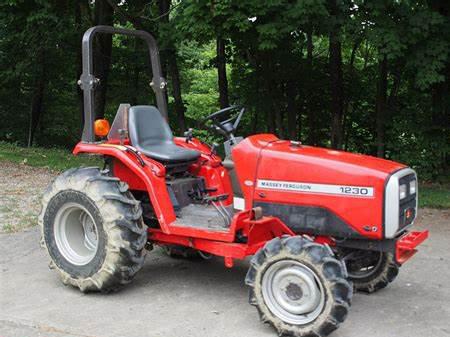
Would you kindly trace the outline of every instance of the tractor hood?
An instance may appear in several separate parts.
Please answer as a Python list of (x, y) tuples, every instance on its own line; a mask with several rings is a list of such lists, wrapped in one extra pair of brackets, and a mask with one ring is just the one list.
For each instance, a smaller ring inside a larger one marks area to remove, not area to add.
[[(304, 145), (294, 142), (281, 140), (269, 133), (248, 137), (233, 148), (232, 155), (245, 201), (246, 207), (263, 206), (264, 210), (281, 218), (286, 222), (293, 220), (292, 207), (308, 208), (328, 214), (321, 222), (346, 223), (346, 227), (353, 228), (353, 232), (345, 235), (363, 235), (378, 238), (382, 237), (383, 210), (385, 197), (385, 186), (392, 175), (398, 171), (405, 171), (406, 166), (395, 162), (369, 156)], [(391, 194), (398, 202), (398, 190)], [(374, 228), (366, 234), (362, 228)], [(283, 219), (285, 213), (290, 215)]]
[[(291, 164), (291, 166), (286, 167), (286, 171), (292, 172), (292, 165), (303, 171), (313, 168), (325, 175), (331, 170), (337, 175), (343, 174), (347, 176), (353, 172), (359, 175), (371, 175), (383, 177), (405, 166), (395, 162), (366, 155), (350, 153), (348, 152), (297, 144), (290, 141), (279, 140), (268, 143), (262, 150), (263, 161), (273, 160), (277, 163), (285, 162)], [(325, 178), (323, 175), (321, 179)]]
[(351, 184), (355, 181), (355, 176), (363, 180), (384, 179), (392, 173), (407, 166), (395, 162), (370, 156), (323, 148), (303, 145), (293, 142), (279, 139), (275, 136), (270, 134), (250, 136), (234, 148), (233, 155), (234, 159), (242, 153), (246, 159), (247, 163), (256, 156), (258, 160), (254, 168), (258, 170), (257, 178), (268, 177), (291, 178), (295, 181), (304, 180), (311, 182), (320, 181), (328, 181)]

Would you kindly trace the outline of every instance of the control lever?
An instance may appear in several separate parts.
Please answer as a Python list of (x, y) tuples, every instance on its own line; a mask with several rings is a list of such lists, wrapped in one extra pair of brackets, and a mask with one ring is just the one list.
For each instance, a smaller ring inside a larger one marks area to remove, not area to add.
[(227, 194), (219, 194), (221, 195), (207, 196), (202, 199), (207, 202), (214, 202), (223, 201), (227, 199), (229, 195)]
[(188, 130), (184, 132), (184, 136), (186, 139), (186, 143), (189, 143), (193, 138), (193, 130), (194, 129), (190, 128)]
[(214, 155), (212, 154), (216, 155), (217, 153), (217, 149), (219, 146), (220, 145), (215, 142), (213, 142), (211, 148), (211, 150), (210, 155)]
[(120, 145), (124, 145), (125, 140), (128, 138), (128, 131), (125, 129), (118, 129), (118, 132), (120, 141)]
[(204, 201), (203, 191), (201, 191), (198, 187), (197, 189), (193, 189), (187, 192), (188, 196), (194, 200), (199, 201)]
[(219, 194), (221, 195), (209, 196), (204, 197), (204, 201), (208, 202), (207, 203), (212, 205), (222, 217), (224, 224), (225, 227), (228, 227), (232, 220), (232, 215), (231, 215), (223, 204), (222, 201), (228, 199), (229, 195), (227, 194)]

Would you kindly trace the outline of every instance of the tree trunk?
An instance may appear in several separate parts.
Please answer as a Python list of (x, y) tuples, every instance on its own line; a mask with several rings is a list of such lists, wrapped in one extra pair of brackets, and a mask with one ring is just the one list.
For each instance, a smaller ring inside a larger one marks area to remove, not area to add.
[[(284, 119), (283, 112), (284, 112), (282, 107), (281, 106), (281, 105), (276, 104), (276, 101), (272, 101), (271, 107), (272, 105), (272, 107), (271, 111), (274, 113), (276, 129), (277, 129), (276, 133), (279, 138), (284, 139), (285, 135), (284, 133), (283, 120)], [(277, 93), (278, 91), (280, 96), (277, 97), (282, 97), (281, 94), (281, 89), (279, 92), (277, 89)]]
[[(130, 102), (132, 105), (136, 105), (138, 103), (139, 83), (140, 66), (136, 59), (133, 60), (132, 73), (132, 80), (131, 78), (132, 84), (133, 92), (131, 93)], [(139, 48), (138, 49), (139, 44), (137, 39), (135, 39), (133, 48), (135, 54), (138, 52)]]
[(217, 62), (218, 80), (219, 96), (219, 100), (220, 108), (222, 109), (229, 106), (228, 89), (228, 85), (226, 69), (225, 40), (218, 36), (216, 40)]
[(377, 86), (376, 111), (376, 124), (377, 146), (377, 156), (383, 158), (385, 154), (385, 129), (386, 123), (385, 119), (387, 118), (386, 112), (387, 104), (387, 77), (388, 73), (387, 66), (387, 59), (385, 55), (379, 64), (379, 76)]
[(366, 71), (370, 56), (370, 46), (369, 39), (367, 39), (365, 45), (364, 53), (364, 57), (363, 72)]
[[(288, 137), (292, 140), (299, 139), (297, 131), (297, 125), (299, 130), (301, 130), (301, 117), (300, 113), (297, 117), (296, 100), (296, 89), (293, 81), (288, 81), (286, 85), (286, 91), (287, 110), (288, 132)], [(298, 124), (297, 122), (298, 119)]]
[[(330, 77), (331, 109), (332, 122), (331, 127), (331, 147), (339, 149), (342, 147), (343, 132), (342, 128), (343, 108), (343, 90), (342, 67), (342, 61), (340, 37), (341, 37), (340, 27), (336, 25), (330, 30), (329, 41), (329, 65)], [(335, 0), (332, 3), (332, 7), (331, 11), (332, 15), (337, 16), (337, 6)]]
[(396, 110), (398, 94), (400, 88), (402, 69), (403, 71), (403, 65), (402, 65), (397, 64), (391, 73), (393, 80), (392, 86), (388, 97), (386, 102), (387, 106), (387, 110), (389, 114), (388, 118), (391, 119)]
[(175, 50), (171, 49), (167, 54), (168, 68), (169, 75), (170, 74), (173, 91), (172, 93), (174, 97), (174, 108), (177, 116), (179, 128), (183, 133), (186, 129), (185, 108), (181, 94), (181, 84)]
[(33, 91), (30, 109), (30, 119), (27, 146), (31, 147), (33, 143), (36, 129), (38, 125), (43, 109), (43, 101), (45, 88), (46, 78), (46, 69), (44, 57), (45, 53), (42, 49), (39, 53), (39, 56), (37, 60), (38, 71), (35, 78), (33, 87)]
[(255, 90), (256, 99), (255, 104), (255, 108), (251, 122), (251, 134), (253, 134), (257, 133), (258, 127), (258, 118), (264, 111), (265, 110), (260, 103), (261, 103), (261, 99), (257, 99), (262, 96), (262, 91), (264, 90), (264, 86), (260, 84), (262, 84), (260, 80), (259, 73), (260, 75), (259, 65), (257, 61), (253, 56), (249, 55), (249, 59), (254, 59), (255, 75), (255, 80), (256, 85)]
[[(178, 126), (182, 132), (186, 130), (185, 108), (184, 103), (182, 99), (181, 92), (181, 86), (180, 75), (177, 60), (176, 50), (173, 41), (168, 41), (167, 45), (167, 49), (163, 55), (165, 54), (167, 65), (167, 71), (170, 78), (171, 79), (170, 84), (172, 87), (172, 94), (174, 98), (174, 107), (178, 122)], [(159, 0), (158, 4), (161, 18), (162, 22), (169, 24), (169, 13), (171, 4), (171, 0)]]
[[(112, 34), (97, 34), (94, 44), (94, 71), (95, 77), (100, 79), (100, 82), (95, 91), (94, 100), (94, 107), (96, 115), (96, 118), (103, 118), (105, 113), (105, 109), (107, 86), (111, 62), (112, 46)], [(95, 25), (107, 25), (112, 26), (114, 22), (114, 10), (106, 0), (95, 0), (94, 19)]]
[[(77, 41), (81, 41), (83, 36), (82, 17), (82, 10), (83, 6), (88, 6), (88, 4), (83, 0), (75, 2), (74, 15), (75, 28), (77, 32)], [(80, 117), (81, 123), (79, 133), (81, 135), (83, 130), (84, 124), (84, 111), (83, 92), (79, 86), (76, 80), (75, 84), (75, 88), (78, 100), (78, 106)], [(77, 65), (76, 72), (76, 79), (78, 80), (82, 73), (82, 50), (81, 43), (77, 43), (77, 50), (76, 61)]]
[[(445, 67), (441, 72), (444, 77), (444, 81), (432, 85), (431, 90), (432, 105), (431, 112), (432, 131), (435, 137), (445, 143), (450, 134), (450, 61), (447, 57), (447, 62)], [(450, 164), (450, 159), (448, 147), (442, 146), (436, 159), (436, 166), (437, 168), (434, 173), (435, 179), (439, 174), (448, 175)], [(450, 2), (446, 1), (433, 0), (429, 0), (432, 9), (447, 18), (447, 23), (450, 18)]]
[(274, 94), (274, 88), (276, 88), (276, 84), (274, 83), (273, 76), (274, 74), (272, 61), (266, 52), (261, 52), (258, 56), (258, 63), (256, 67), (258, 85), (262, 85), (261, 86), (260, 94), (258, 98), (258, 103), (261, 108), (261, 112), (264, 112), (266, 129), (267, 132), (275, 134), (276, 132), (276, 121), (273, 101), (272, 97)]
[[(317, 145), (318, 141), (317, 130), (317, 123), (316, 112), (313, 106), (312, 96), (311, 93), (307, 99), (307, 120), (309, 128), (308, 141), (310, 145)], [(311, 27), (306, 31), (307, 43), (307, 60), (308, 68), (307, 73), (311, 76), (313, 73), (313, 31)], [(308, 88), (311, 88), (311, 85), (308, 85)]]
[(253, 117), (251, 121), (251, 126), (250, 131), (251, 129), (251, 134), (255, 134), (257, 133), (258, 121), (258, 109), (255, 109), (254, 114), (253, 112)]
[(307, 57), (308, 65), (311, 66), (312, 66), (313, 51), (313, 32), (312, 28), (309, 28), (306, 33), (307, 39), (306, 44), (307, 42)]
[[(436, 83), (431, 87), (432, 107), (432, 123), (434, 127), (446, 128), (450, 128), (450, 61), (447, 57), (447, 62), (441, 74), (444, 75), (444, 81)], [(448, 20), (450, 20), (450, 1), (430, 0), (428, 2), (433, 11), (437, 12)]]
[[(343, 137), (342, 144), (342, 149), (347, 150), (348, 140), (348, 136), (349, 132), (347, 129), (347, 125), (350, 120), (349, 116), (348, 116), (351, 104), (349, 103), (351, 102), (348, 92), (344, 100), (344, 104), (342, 122)], [(356, 53), (362, 40), (356, 40), (353, 45), (349, 62), (349, 77), (351, 84), (355, 75), (354, 61), (356, 57)]]
[(432, 105), (432, 125), (435, 127), (449, 127), (450, 125), (450, 63), (448, 63), (445, 69), (446, 70), (445, 81), (434, 84), (431, 89)]

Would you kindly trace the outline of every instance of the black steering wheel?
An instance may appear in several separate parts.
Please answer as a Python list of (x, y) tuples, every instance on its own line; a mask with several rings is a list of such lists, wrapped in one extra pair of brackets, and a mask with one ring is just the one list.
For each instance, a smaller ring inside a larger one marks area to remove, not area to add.
[(244, 107), (238, 105), (235, 105), (219, 110), (211, 114), (202, 120), (203, 123), (207, 121), (212, 121), (212, 128), (216, 131), (225, 136), (228, 137), (235, 132), (238, 126), (245, 111)]

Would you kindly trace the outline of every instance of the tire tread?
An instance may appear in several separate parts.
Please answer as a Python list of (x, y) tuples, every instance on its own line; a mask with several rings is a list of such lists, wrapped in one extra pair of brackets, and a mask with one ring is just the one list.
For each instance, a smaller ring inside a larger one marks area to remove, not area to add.
[[(347, 275), (344, 265), (334, 257), (332, 252), (328, 247), (314, 242), (302, 236), (290, 236), (292, 237), (275, 238), (266, 243), (264, 247), (257, 252), (250, 261), (250, 266), (245, 279), (245, 283), (249, 286), (249, 303), (257, 308), (261, 321), (272, 325), (277, 331), (280, 336), (305, 337), (322, 337), (326, 336), (336, 329), (346, 319), (351, 302), (353, 292), (351, 283), (346, 279)], [(316, 319), (309, 329), (307, 325), (301, 326), (291, 325), (283, 322), (271, 313), (266, 307), (263, 298), (256, 293), (259, 291), (258, 285), (266, 268), (277, 259), (288, 258), (296, 259), (301, 257), (306, 258), (314, 267), (317, 271), (321, 271), (321, 276), (324, 280), (324, 286), (328, 287), (331, 297), (330, 307), (328, 316)]]
[[(45, 226), (44, 215), (53, 196), (64, 190), (73, 190), (83, 193), (93, 201), (103, 217), (103, 228), (107, 236), (106, 256), (102, 265), (98, 271), (89, 277), (83, 278), (72, 277), (65, 271), (52, 261), (52, 263), (58, 271), (64, 284), (71, 285), (78, 288), (83, 292), (97, 291), (106, 292), (118, 290), (121, 286), (130, 282), (134, 276), (143, 266), (145, 257), (145, 245), (147, 241), (147, 234), (145, 226), (142, 220), (142, 211), (139, 201), (136, 201), (128, 190), (128, 185), (115, 177), (107, 176), (108, 172), (101, 171), (96, 167), (70, 169), (58, 176), (45, 192), (43, 197), (42, 208), (39, 218), (42, 234)], [(41, 241), (47, 249), (44, 237)], [(111, 235), (118, 231), (120, 235)]]

